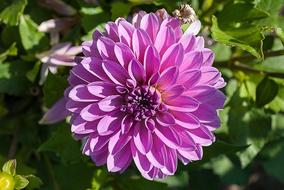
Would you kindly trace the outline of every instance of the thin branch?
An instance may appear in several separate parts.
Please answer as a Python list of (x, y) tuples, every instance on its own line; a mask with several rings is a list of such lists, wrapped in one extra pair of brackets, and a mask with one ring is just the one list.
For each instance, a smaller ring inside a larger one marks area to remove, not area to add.
[[(231, 60), (227, 61), (220, 61), (214, 62), (215, 66), (219, 67), (220, 66), (222, 67), (223, 64), (228, 64), (228, 62), (237, 62), (235, 61), (244, 62), (252, 61), (256, 59), (257, 59), (257, 58), (251, 55), (244, 55), (246, 56), (233, 57)], [(264, 58), (279, 56), (280, 56), (284, 55), (284, 50), (279, 50), (275, 51), (265, 51), (264, 54)]]
[(8, 159), (14, 159), (16, 155), (18, 144), (19, 128), (20, 128), (19, 126), (21, 125), (17, 125), (14, 132), (12, 141), (9, 149), (8, 156), (7, 155)]
[[(275, 72), (265, 71), (259, 70), (249, 66), (250, 65), (243, 64), (239, 62), (245, 62), (252, 61), (256, 59), (254, 56), (250, 55), (246, 55), (246, 56), (235, 57), (228, 61), (224, 61), (214, 62), (214, 66), (224, 68), (229, 68), (233, 70), (238, 70), (242, 71), (256, 74), (265, 75), (277, 78), (284, 78), (284, 73), (279, 72)], [(271, 57), (280, 56), (284, 55), (284, 50), (279, 50), (277, 51), (268, 51), (264, 52), (264, 57), (266, 58)]]
[[(228, 68), (231, 68), (233, 70), (238, 70), (251, 73), (262, 75), (265, 75), (277, 78), (284, 78), (284, 73), (277, 72), (263, 71), (256, 69), (244, 64), (238, 63), (233, 63), (231, 64), (230, 64)], [(226, 67), (224, 64), (222, 67)]]
[(53, 185), (53, 189), (56, 190), (60, 190), (60, 188), (56, 180), (55, 174), (53, 169), (52, 166), (52, 165), (49, 159), (46, 155), (43, 155), (45, 164), (47, 168), (48, 174), (49, 172), (50, 180), (52, 181)]

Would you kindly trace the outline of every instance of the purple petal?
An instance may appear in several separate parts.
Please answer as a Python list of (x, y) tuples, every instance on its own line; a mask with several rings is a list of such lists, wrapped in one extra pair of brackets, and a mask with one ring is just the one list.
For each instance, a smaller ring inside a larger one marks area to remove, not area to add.
[(153, 166), (149, 161), (146, 156), (140, 153), (137, 149), (134, 143), (134, 141), (131, 141), (131, 150), (133, 158), (134, 161), (138, 169), (141, 173), (145, 173), (149, 171), (153, 168)]
[(175, 44), (173, 45), (167, 49), (162, 58), (161, 65), (161, 71), (163, 71), (169, 67), (173, 66), (177, 66), (181, 65), (181, 64), (183, 60), (184, 52), (183, 48), (181, 44)]
[(155, 42), (155, 47), (161, 56), (164, 54), (164, 53), (168, 48), (169, 47), (176, 42), (175, 34), (174, 33), (173, 29), (169, 27), (164, 27), (166, 28), (162, 28), (158, 33)]
[(115, 22), (118, 24), (118, 33), (120, 40), (120, 42), (124, 43), (130, 47), (131, 47), (132, 35), (135, 28), (128, 22), (124, 19), (120, 18)]
[(155, 74), (159, 71), (160, 67), (160, 57), (156, 49), (152, 46), (148, 46), (145, 52), (144, 63), (144, 68), (146, 73), (146, 77), (148, 81), (154, 74)]
[(119, 109), (123, 102), (123, 98), (119, 95), (112, 95), (108, 96), (97, 103), (100, 110), (104, 112), (109, 112), (113, 111), (117, 109)]
[(123, 43), (119, 42), (115, 44), (114, 51), (117, 59), (120, 64), (126, 69), (128, 68), (128, 65), (130, 61), (134, 58), (134, 55), (131, 49), (126, 45)]
[(182, 94), (185, 90), (185, 87), (182, 85), (177, 85), (173, 86), (165, 90), (162, 94), (163, 99), (168, 100), (166, 99), (176, 98)]
[(123, 172), (131, 163), (132, 162), (131, 151), (130, 145), (126, 145), (121, 151), (114, 155), (115, 154), (109, 154), (107, 160), (107, 165), (108, 171), (112, 172), (116, 172), (118, 171)]
[(172, 113), (175, 118), (176, 124), (177, 124), (182, 127), (188, 129), (195, 129), (200, 127), (200, 121), (199, 123), (198, 118), (193, 115), (189, 113), (180, 112), (174, 111), (172, 111)]
[(66, 118), (70, 113), (65, 107), (66, 103), (66, 99), (64, 98), (62, 98), (56, 102), (44, 115), (43, 118), (38, 122), (41, 124), (51, 124), (56, 123)]
[(100, 135), (105, 136), (103, 135), (108, 135), (112, 134), (117, 131), (120, 128), (121, 118), (122, 120), (121, 115), (117, 114), (112, 114), (106, 115), (102, 118), (99, 121), (97, 126), (97, 130), (99, 134)]
[(69, 93), (68, 96), (69, 98), (75, 101), (82, 102), (90, 102), (90, 103), (99, 101), (101, 98), (98, 97), (93, 95), (93, 94), (89, 92), (88, 87), (85, 85), (78, 85), (74, 87), (73, 87)]
[(201, 71), (199, 70), (188, 70), (180, 74), (177, 82), (179, 84), (181, 84), (188, 89), (194, 88), (193, 87), (197, 84), (198, 84), (199, 81), (201, 77)]
[(128, 72), (131, 78), (135, 80), (140, 83), (143, 83), (145, 80), (145, 72), (143, 67), (142, 64), (141, 64), (134, 59), (129, 63), (128, 70)]
[(121, 65), (111, 61), (105, 61), (102, 63), (102, 67), (107, 76), (116, 84), (120, 84), (122, 85), (126, 84), (126, 80), (130, 77), (129, 76), (127, 72)]
[(196, 20), (196, 21), (190, 24), (190, 25), (185, 32), (184, 35), (197, 35), (199, 32), (201, 28), (201, 22), (198, 20)]
[(101, 57), (104, 59), (113, 60), (113, 61), (117, 61), (116, 58), (115, 53), (114, 55), (114, 50), (115, 42), (109, 38), (103, 36), (99, 38), (97, 42), (97, 48)]
[(115, 134), (111, 137), (109, 141), (108, 148), (110, 154), (114, 155), (121, 151), (125, 146), (127, 146), (128, 142), (132, 139), (132, 134), (121, 134), (121, 131), (119, 131), (119, 132)]
[(196, 100), (192, 98), (185, 96), (180, 96), (174, 99), (166, 100), (168, 101), (164, 103), (166, 103), (168, 108), (174, 111), (185, 112), (191, 112), (197, 109), (199, 105), (199, 102)]
[(156, 128), (154, 132), (161, 141), (165, 143), (166, 146), (170, 148), (177, 149), (179, 146), (181, 142), (181, 140), (179, 136), (171, 127), (166, 127), (160, 126)]
[(176, 82), (176, 81), (178, 74), (178, 68), (176, 67), (171, 67), (167, 69), (162, 73), (158, 82), (158, 88), (163, 90), (167, 88)]
[(143, 30), (139, 28), (134, 30), (132, 41), (132, 47), (133, 51), (137, 58), (140, 62), (143, 62), (144, 59), (145, 51), (149, 44), (151, 44), (151, 40), (147, 33)]
[(175, 123), (175, 118), (172, 116), (173, 115), (167, 112), (159, 112), (158, 114), (157, 112), (156, 118), (157, 122), (161, 125), (163, 126), (174, 125)]
[(132, 21), (132, 23), (136, 28), (140, 27), (141, 20), (143, 17), (143, 16), (147, 14), (145, 11), (139, 11), (138, 13), (134, 14)]
[(155, 41), (156, 37), (158, 31), (160, 26), (158, 25), (160, 24), (158, 19), (157, 17), (154, 13), (150, 13), (146, 15), (141, 19), (141, 21), (140, 26), (143, 30), (147, 32), (147, 33), (150, 37), (153, 43)]
[(105, 26), (105, 29), (109, 38), (111, 38), (114, 42), (118, 42), (119, 40), (118, 32), (118, 28), (116, 24), (117, 23), (112, 22), (108, 22)]
[(146, 128), (143, 124), (137, 122), (134, 127), (133, 141), (136, 147), (140, 152), (141, 153), (145, 155), (145, 154), (151, 150), (153, 141), (152, 139), (152, 135), (151, 131)]

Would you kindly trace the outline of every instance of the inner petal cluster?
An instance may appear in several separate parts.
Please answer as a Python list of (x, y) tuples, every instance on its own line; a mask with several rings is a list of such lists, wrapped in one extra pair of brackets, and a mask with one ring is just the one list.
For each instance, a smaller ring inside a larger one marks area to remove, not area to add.
[(149, 118), (155, 115), (156, 113), (157, 107), (159, 106), (160, 102), (160, 96), (156, 89), (151, 87), (146, 86), (142, 86), (133, 89), (127, 90), (124, 97), (125, 99), (125, 104), (122, 105), (120, 109), (121, 111), (126, 113), (130, 115), (135, 121), (141, 121), (144, 119)]

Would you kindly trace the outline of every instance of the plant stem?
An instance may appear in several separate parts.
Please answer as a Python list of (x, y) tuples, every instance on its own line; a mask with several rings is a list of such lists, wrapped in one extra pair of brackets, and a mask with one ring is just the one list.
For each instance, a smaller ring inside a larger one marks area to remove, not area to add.
[(9, 149), (8, 156), (7, 155), (8, 159), (13, 159), (15, 158), (18, 145), (18, 138), (20, 125), (17, 125), (14, 132), (12, 141)]
[(53, 189), (56, 190), (60, 190), (60, 188), (56, 180), (56, 178), (53, 170), (52, 165), (50, 162), (49, 158), (45, 155), (43, 155), (44, 159), (49, 175), (51, 179), (50, 180), (52, 181), (53, 185)]
[[(246, 72), (269, 76), (277, 78), (284, 78), (284, 73), (279, 72), (275, 72), (265, 71), (259, 70), (249, 66), (250, 65), (243, 64), (238, 62), (246, 62), (251, 61), (257, 59), (253, 56), (251, 55), (247, 55), (245, 56), (235, 57), (228, 61), (224, 61), (214, 62), (214, 66), (224, 68), (229, 68), (233, 70), (238, 70)], [(284, 55), (284, 50), (278, 50), (276, 51), (270, 51), (264, 52), (264, 57), (266, 58), (271, 57), (280, 56)]]
[[(256, 59), (257, 58), (251, 55), (244, 55), (246, 56), (233, 57), (231, 60), (227, 61), (218, 61), (214, 63), (217, 67), (222, 67), (222, 65), (225, 65), (229, 63), (227, 62), (234, 62), (238, 61), (241, 62), (245, 62), (252, 61)], [(284, 50), (279, 50), (275, 51), (268, 51), (264, 52), (264, 58), (279, 56), (280, 56), (284, 55)]]

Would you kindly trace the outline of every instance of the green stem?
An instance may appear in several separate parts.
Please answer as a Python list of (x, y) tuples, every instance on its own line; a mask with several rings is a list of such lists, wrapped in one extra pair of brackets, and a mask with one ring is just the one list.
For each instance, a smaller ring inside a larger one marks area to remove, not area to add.
[(46, 155), (43, 155), (46, 166), (50, 177), (53, 184), (53, 189), (56, 190), (60, 190), (60, 188), (56, 180), (55, 174), (49, 159)]
[[(214, 63), (216, 66), (220, 66), (228, 64), (228, 62), (238, 62), (236, 61), (241, 62), (247, 62), (252, 61), (256, 59), (257, 58), (251, 55), (244, 55), (246, 56), (233, 57), (231, 60), (227, 61), (218, 61)], [(268, 51), (264, 52), (264, 58), (279, 56), (280, 56), (284, 55), (284, 50), (279, 50), (275, 51)]]
[[(233, 70), (239, 70), (245, 72), (263, 75), (265, 75), (277, 78), (284, 78), (284, 73), (279, 72), (275, 72), (265, 71), (259, 70), (249, 66), (250, 65), (239, 63), (242, 62), (247, 62), (252, 61), (256, 59), (254, 56), (249, 55), (245, 56), (235, 57), (228, 61), (224, 61), (214, 62), (214, 66), (224, 68), (229, 68)], [(277, 51), (270, 51), (264, 52), (264, 57), (266, 58), (271, 57), (280, 56), (284, 55), (284, 50), (279, 50)]]

